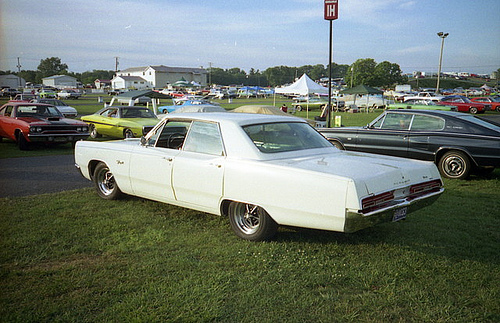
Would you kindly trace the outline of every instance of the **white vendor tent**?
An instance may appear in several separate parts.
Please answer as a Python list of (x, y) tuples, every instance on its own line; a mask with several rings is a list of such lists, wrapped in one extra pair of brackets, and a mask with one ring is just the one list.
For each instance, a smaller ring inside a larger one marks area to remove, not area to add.
[(307, 96), (307, 118), (309, 110), (308, 108), (309, 94), (324, 94), (324, 93), (328, 94), (328, 88), (322, 86), (315, 82), (304, 73), (297, 81), (292, 84), (288, 86), (275, 88), (275, 93), (282, 94), (289, 94), (302, 95)]
[(316, 93), (320, 94), (328, 93), (328, 88), (322, 86), (315, 82), (304, 73), (297, 81), (292, 84), (288, 86), (275, 88), (275, 93), (285, 94), (308, 95), (312, 93)]

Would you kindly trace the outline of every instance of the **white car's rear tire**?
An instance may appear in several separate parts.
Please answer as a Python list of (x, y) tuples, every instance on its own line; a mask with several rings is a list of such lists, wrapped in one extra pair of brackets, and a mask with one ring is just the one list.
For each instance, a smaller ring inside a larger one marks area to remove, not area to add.
[(264, 209), (258, 206), (250, 204), (236, 202), (232, 202), (229, 206), (229, 218), (231, 226), (237, 236), (243, 239), (253, 241), (262, 241), (271, 239), (276, 233), (279, 225), (274, 221)]

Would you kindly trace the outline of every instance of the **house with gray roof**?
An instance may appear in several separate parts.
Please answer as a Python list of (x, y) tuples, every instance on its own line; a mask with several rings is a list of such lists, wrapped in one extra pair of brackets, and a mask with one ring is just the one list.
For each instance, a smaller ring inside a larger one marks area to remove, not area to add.
[(76, 88), (78, 84), (77, 79), (71, 76), (65, 75), (53, 75), (55, 76), (46, 77), (42, 79), (42, 84), (46, 86), (51, 86), (59, 89), (68, 88)]
[(202, 68), (171, 67), (162, 65), (152, 65), (144, 67), (135, 67), (126, 69), (118, 72), (112, 81), (112, 87), (116, 89), (135, 88), (135, 89), (156, 88), (163, 88), (180, 80), (183, 79), (189, 82), (195, 82), (203, 86), (207, 85), (207, 78), (208, 72)]

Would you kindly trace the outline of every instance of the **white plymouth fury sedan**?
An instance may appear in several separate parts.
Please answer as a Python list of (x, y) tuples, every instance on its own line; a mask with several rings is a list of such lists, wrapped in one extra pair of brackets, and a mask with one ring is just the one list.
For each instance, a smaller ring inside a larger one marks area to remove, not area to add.
[(255, 241), (270, 239), (276, 232), (279, 225), (310, 228), (344, 232), (353, 232), (383, 222), (397, 221), (404, 218), (411, 212), (434, 202), (443, 191), (442, 181), (434, 163), (385, 156), (351, 152), (338, 150), (305, 121), (295, 117), (234, 113), (170, 114), (160, 122), (143, 138), (106, 142), (78, 141), (75, 150), (75, 162), (84, 177), (94, 182), (98, 195), (105, 199), (113, 199), (128, 194), (214, 214), (228, 216), (232, 229), (241, 238)]

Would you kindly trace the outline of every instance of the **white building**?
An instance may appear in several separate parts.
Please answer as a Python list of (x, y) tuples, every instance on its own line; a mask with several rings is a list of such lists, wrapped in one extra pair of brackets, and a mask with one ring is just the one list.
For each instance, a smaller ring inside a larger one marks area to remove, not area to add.
[(26, 83), (25, 79), (22, 78), (12, 74), (8, 74), (10, 75), (0, 75), (0, 87), (4, 88), (5, 87), (16, 88), (21, 87), (25, 87)]
[(136, 67), (117, 72), (116, 76), (112, 80), (112, 88), (117, 89), (134, 88), (134, 89), (157, 88), (162, 88), (183, 79), (189, 82), (195, 82), (203, 86), (207, 86), (207, 78), (208, 72), (202, 68), (194, 68), (172, 67), (161, 65), (155, 65), (157, 66)]
[(77, 86), (77, 79), (73, 77), (66, 75), (53, 75), (55, 76), (47, 77), (42, 79), (42, 84), (45, 86), (51, 86), (59, 89), (68, 88), (76, 88)]

